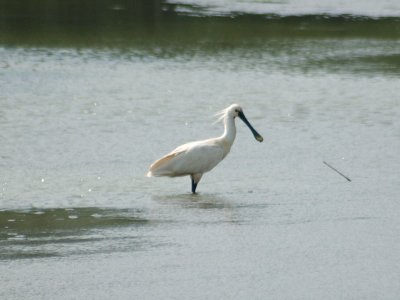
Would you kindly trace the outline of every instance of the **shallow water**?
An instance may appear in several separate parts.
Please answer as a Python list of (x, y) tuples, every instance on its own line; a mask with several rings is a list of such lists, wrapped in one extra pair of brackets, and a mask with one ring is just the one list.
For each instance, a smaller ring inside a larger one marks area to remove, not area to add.
[[(165, 28), (158, 28), (152, 35), (123, 33), (114, 28), (106, 35), (85, 42), (62, 26), (58, 34), (24, 39), (20, 31), (12, 35), (6, 30), (1, 31), (0, 62), (0, 269), (2, 276), (0, 298), (123, 299), (193, 298), (256, 299), (396, 299), (400, 292), (399, 230), (400, 104), (398, 93), (400, 66), (399, 56), (400, 36), (397, 19), (347, 19), (331, 17), (321, 23), (318, 17), (300, 17), (289, 22), (285, 17), (261, 19), (257, 16), (237, 17), (190, 17), (180, 12), (168, 25), (171, 32), (164, 37)], [(190, 178), (148, 178), (144, 176), (151, 162), (184, 142), (220, 135), (223, 125), (214, 123), (214, 114), (234, 102), (240, 103), (252, 124), (264, 137), (264, 143), (258, 143), (239, 119), (237, 138), (229, 156), (210, 173), (205, 174), (198, 187), (199, 195), (190, 195)], [(324, 165), (325, 160), (352, 179), (350, 183)], [(273, 25), (280, 35), (267, 30)]]

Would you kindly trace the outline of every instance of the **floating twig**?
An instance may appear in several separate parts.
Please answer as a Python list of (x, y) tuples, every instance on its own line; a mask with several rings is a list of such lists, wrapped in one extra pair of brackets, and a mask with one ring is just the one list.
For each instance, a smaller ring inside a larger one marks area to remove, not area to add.
[(323, 161), (324, 164), (336, 172), (343, 177), (348, 181), (351, 182), (351, 179), (350, 178), (346, 176), (335, 168), (329, 164), (327, 162)]

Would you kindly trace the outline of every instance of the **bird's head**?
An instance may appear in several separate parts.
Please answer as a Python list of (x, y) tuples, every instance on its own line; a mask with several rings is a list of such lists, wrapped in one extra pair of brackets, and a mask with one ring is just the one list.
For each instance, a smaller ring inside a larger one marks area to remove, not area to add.
[(261, 142), (263, 141), (263, 137), (255, 130), (245, 116), (243, 112), (243, 110), (241, 106), (237, 104), (233, 104), (227, 108), (223, 111), (223, 117), (227, 116), (230, 117), (234, 118), (239, 117), (249, 128), (257, 141)]
[(226, 109), (226, 113), (230, 116), (234, 118), (238, 117), (241, 114), (243, 114), (243, 109), (237, 104), (233, 104)]

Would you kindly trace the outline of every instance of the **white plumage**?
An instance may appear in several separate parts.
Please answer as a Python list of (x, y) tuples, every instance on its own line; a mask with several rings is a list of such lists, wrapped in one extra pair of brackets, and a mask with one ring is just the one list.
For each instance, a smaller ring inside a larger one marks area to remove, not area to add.
[(263, 142), (262, 136), (253, 128), (244, 115), (241, 107), (237, 104), (233, 104), (221, 112), (221, 119), (224, 123), (224, 133), (219, 137), (187, 143), (182, 145), (153, 163), (150, 167), (147, 177), (156, 176), (166, 176), (173, 177), (190, 175), (192, 183), (192, 192), (195, 193), (197, 185), (202, 177), (203, 173), (207, 172), (214, 168), (218, 163), (224, 159), (229, 152), (236, 135), (235, 119), (237, 116), (242, 119), (245, 124), (249, 127), (258, 142)]

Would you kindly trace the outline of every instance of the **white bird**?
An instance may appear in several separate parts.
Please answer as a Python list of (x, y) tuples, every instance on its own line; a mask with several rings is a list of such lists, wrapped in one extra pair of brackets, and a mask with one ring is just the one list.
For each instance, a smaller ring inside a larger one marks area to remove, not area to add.
[(164, 176), (173, 177), (190, 175), (192, 186), (192, 193), (196, 193), (196, 188), (203, 174), (211, 170), (220, 162), (224, 159), (229, 152), (236, 136), (235, 118), (239, 117), (250, 129), (257, 141), (262, 142), (263, 138), (252, 126), (246, 118), (241, 107), (237, 104), (233, 104), (225, 109), (221, 112), (220, 120), (223, 120), (224, 126), (224, 133), (219, 137), (198, 141), (190, 142), (182, 145), (153, 163), (150, 167), (146, 177), (157, 176)]

